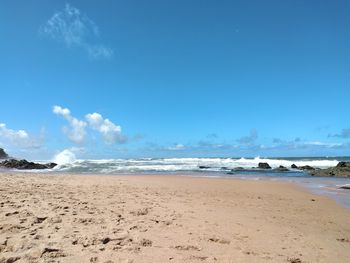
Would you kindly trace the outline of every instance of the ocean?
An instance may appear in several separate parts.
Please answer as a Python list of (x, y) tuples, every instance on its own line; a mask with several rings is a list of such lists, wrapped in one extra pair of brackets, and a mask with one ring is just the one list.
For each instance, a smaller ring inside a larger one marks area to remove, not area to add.
[[(307, 176), (303, 171), (296, 169), (291, 169), (291, 165), (302, 166), (308, 165), (317, 168), (326, 168), (336, 166), (339, 161), (350, 161), (350, 157), (339, 157), (335, 158), (327, 157), (278, 158), (263, 158), (259, 157), (251, 158), (152, 158), (130, 159), (111, 159), (89, 160), (80, 160), (65, 156), (58, 156), (53, 161), (59, 164), (54, 170), (59, 171), (82, 173), (124, 174), (135, 173), (141, 174), (146, 173), (192, 173), (218, 175), (226, 176), (229, 175), (242, 174), (264, 176)], [(259, 162), (265, 162), (270, 165), (272, 169), (267, 170), (257, 169)], [(273, 168), (278, 168), (279, 166), (283, 166), (291, 170), (285, 172), (281, 172)]]

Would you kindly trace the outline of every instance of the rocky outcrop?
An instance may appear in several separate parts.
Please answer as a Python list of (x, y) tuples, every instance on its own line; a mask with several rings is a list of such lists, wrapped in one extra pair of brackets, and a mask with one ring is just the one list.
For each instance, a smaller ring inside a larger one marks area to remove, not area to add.
[(326, 176), (335, 177), (350, 177), (350, 167), (344, 166), (346, 167), (340, 166), (341, 167), (336, 166), (335, 167), (331, 167), (326, 169), (313, 170), (315, 171), (310, 172), (310, 175), (315, 176), (328, 177)]
[(0, 159), (6, 159), (9, 157), (8, 154), (3, 150), (5, 149), (0, 148)]
[(339, 162), (335, 167), (331, 167), (326, 169), (320, 169), (311, 171), (310, 174), (312, 176), (331, 177), (350, 177), (350, 162)]
[(279, 167), (275, 169), (275, 170), (283, 172), (285, 171), (289, 171), (289, 169), (281, 165)]
[(298, 167), (297, 165), (293, 164), (291, 166), (292, 169), (307, 170), (315, 170), (315, 168), (311, 166), (307, 165), (301, 166)]
[(308, 165), (304, 165), (306, 166), (302, 166), (298, 167), (298, 169), (305, 170), (315, 170), (315, 168)]
[(341, 161), (343, 162), (339, 162), (336, 167), (346, 168), (350, 168), (350, 162), (345, 162)]
[(211, 167), (207, 166), (201, 165), (197, 167), (199, 167), (199, 169), (209, 169)]
[(38, 163), (30, 162), (26, 160), (22, 160), (12, 159), (14, 158), (8, 159), (10, 158), (6, 152), (5, 153), (4, 149), (0, 148), (0, 159), (7, 159), (0, 162), (0, 168), (6, 168), (23, 170), (40, 169), (51, 169), (53, 168), (58, 164), (54, 163), (50, 163), (42, 164)]
[(268, 163), (264, 163), (260, 162), (258, 165), (258, 168), (263, 169), (271, 169), (270, 165)]
[(26, 160), (22, 160), (10, 159), (8, 160), (7, 160), (0, 162), (0, 167), (7, 168), (17, 169), (22, 170), (41, 169), (51, 169), (53, 168), (58, 164), (54, 163), (41, 164), (39, 163), (29, 162)]

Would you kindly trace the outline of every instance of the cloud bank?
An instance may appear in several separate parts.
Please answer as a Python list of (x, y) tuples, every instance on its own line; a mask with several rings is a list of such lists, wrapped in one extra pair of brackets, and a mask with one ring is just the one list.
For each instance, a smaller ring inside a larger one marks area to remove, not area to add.
[(180, 144), (178, 143), (174, 145), (167, 148), (167, 150), (175, 151), (180, 150), (185, 150), (186, 148), (187, 147), (183, 144)]
[(6, 124), (2, 123), (0, 123), (0, 142), (5, 145), (7, 146), (9, 145), (13, 145), (20, 148), (32, 149), (36, 149), (41, 147), (43, 143), (43, 142), (42, 138), (37, 138), (28, 134), (29, 133), (24, 130), (15, 130), (8, 128), (7, 128)]
[(69, 4), (66, 4), (64, 10), (55, 12), (49, 20), (41, 27), (40, 32), (52, 39), (65, 44), (69, 48), (75, 47), (85, 50), (91, 58), (98, 59), (108, 59), (113, 58), (114, 50), (98, 42), (100, 33), (98, 27), (93, 20), (92, 20), (84, 14), (78, 9)]
[(118, 125), (116, 125), (108, 119), (103, 119), (102, 115), (98, 113), (93, 113), (91, 114), (87, 114), (85, 117), (90, 127), (95, 130), (101, 133), (106, 144), (113, 144), (117, 142), (121, 143), (125, 141), (126, 139), (125, 137), (121, 135), (121, 127)]
[(336, 137), (346, 139), (350, 138), (350, 128), (346, 128), (348, 129), (342, 129), (342, 131), (340, 133), (336, 134), (329, 134), (328, 137)]
[(77, 144), (81, 144), (84, 143), (87, 135), (87, 128), (89, 128), (100, 133), (105, 143), (110, 145), (112, 144), (125, 142), (128, 139), (122, 134), (122, 130), (120, 126), (115, 124), (108, 119), (104, 119), (102, 115), (96, 112), (87, 114), (85, 116), (85, 120), (80, 120), (72, 116), (70, 110), (57, 105), (53, 106), (53, 107), (53, 113), (61, 116), (69, 123), (69, 127), (63, 127), (63, 132), (67, 135), (68, 139)]
[(79, 120), (71, 115), (71, 111), (67, 108), (63, 108), (59, 106), (54, 106), (53, 109), (53, 113), (54, 113), (63, 117), (69, 123), (69, 127), (63, 127), (63, 131), (68, 137), (72, 142), (79, 144), (83, 143), (85, 141), (86, 133), (86, 126), (87, 126), (86, 122)]
[(253, 129), (249, 132), (251, 133), (247, 136), (244, 136), (237, 140), (241, 144), (250, 144), (254, 143), (257, 139), (258, 138), (258, 134), (256, 129)]

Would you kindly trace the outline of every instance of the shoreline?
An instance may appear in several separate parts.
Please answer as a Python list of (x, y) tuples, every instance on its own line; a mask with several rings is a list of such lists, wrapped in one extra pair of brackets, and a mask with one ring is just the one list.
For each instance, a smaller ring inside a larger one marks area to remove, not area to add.
[(348, 221), (350, 210), (343, 207), (328, 197), (312, 194), (302, 187), (292, 183), (269, 180), (246, 180), (227, 178), (210, 178), (168, 175), (164, 176), (151, 175), (95, 175), (77, 174), (13, 173), (0, 173), (0, 195), (2, 200), (0, 214), (0, 260), (19, 257), (16, 262), (73, 262), (77, 260), (81, 262), (153, 262), (290, 262), (297, 259), (303, 262), (347, 262), (350, 255), (350, 228)]

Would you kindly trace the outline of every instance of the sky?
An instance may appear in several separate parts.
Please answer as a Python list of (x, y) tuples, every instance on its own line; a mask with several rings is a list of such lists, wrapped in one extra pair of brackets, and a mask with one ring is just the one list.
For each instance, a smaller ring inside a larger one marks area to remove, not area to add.
[(70, 151), (80, 158), (203, 157), (282, 156), (350, 156), (350, 2), (337, 0), (303, 1), (299, 0), (205, 1), (200, 0), (172, 1), (33, 1), (5, 0), (0, 2), (0, 97), (0, 145), (13, 156), (35, 159), (51, 159), (56, 154), (64, 150)]

